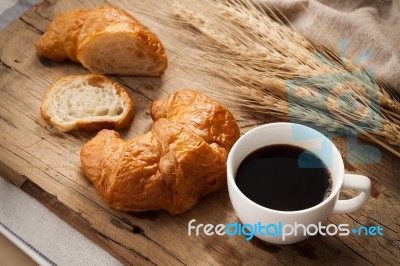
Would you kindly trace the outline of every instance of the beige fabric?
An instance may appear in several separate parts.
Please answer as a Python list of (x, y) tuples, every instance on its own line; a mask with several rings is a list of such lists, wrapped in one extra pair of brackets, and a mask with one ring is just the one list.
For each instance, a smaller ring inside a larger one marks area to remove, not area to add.
[(400, 93), (400, 0), (318, 0), (253, 0), (265, 3), (272, 8), (278, 8), (301, 33), (310, 39), (318, 41), (331, 50), (339, 53), (339, 44), (340, 40), (347, 40), (346, 57), (356, 62), (361, 55), (369, 49), (372, 55), (367, 59), (363, 61), (361, 65), (365, 68), (372, 69), (382, 81), (391, 88)]

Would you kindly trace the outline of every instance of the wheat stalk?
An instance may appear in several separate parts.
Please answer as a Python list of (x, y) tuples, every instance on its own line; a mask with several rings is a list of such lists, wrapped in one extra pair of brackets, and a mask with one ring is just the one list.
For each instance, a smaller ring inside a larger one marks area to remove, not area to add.
[(349, 60), (341, 58), (317, 44), (311, 42), (292, 29), (273, 20), (265, 10), (247, 0), (186, 0), (172, 2), (175, 4), (165, 6), (159, 10), (140, 10), (145, 14), (159, 20), (175, 30), (177, 39), (183, 44), (179, 49), (191, 49), (196, 56), (185, 59), (184, 66), (194, 71), (207, 73), (201, 77), (214, 77), (203, 81), (213, 88), (211, 92), (235, 106), (242, 106), (252, 111), (268, 113), (283, 119), (291, 118), (313, 123), (317, 126), (330, 130), (355, 134), (361, 133), (363, 137), (371, 140), (400, 157), (400, 103), (392, 93), (370, 73), (355, 65)]

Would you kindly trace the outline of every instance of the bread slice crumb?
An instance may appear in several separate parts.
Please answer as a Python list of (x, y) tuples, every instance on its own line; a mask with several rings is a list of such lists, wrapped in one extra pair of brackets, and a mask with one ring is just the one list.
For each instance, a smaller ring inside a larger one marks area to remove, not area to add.
[(41, 104), (41, 111), (42, 115), (47, 122), (53, 125), (62, 132), (68, 132), (72, 130), (79, 130), (90, 131), (104, 129), (121, 129), (129, 127), (133, 120), (134, 116), (134, 104), (131, 98), (125, 89), (116, 83), (102, 75), (94, 74), (78, 75), (64, 77), (56, 81), (48, 90)]

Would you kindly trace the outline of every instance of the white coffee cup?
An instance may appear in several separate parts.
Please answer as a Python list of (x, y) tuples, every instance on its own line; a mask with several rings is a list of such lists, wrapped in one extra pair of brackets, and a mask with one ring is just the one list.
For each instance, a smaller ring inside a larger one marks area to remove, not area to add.
[[(244, 224), (255, 225), (260, 222), (265, 225), (269, 224), (286, 226), (286, 224), (295, 225), (301, 224), (312, 229), (313, 225), (317, 225), (325, 222), (330, 214), (341, 213), (347, 213), (359, 210), (369, 197), (371, 189), (371, 184), (370, 179), (364, 176), (344, 173), (344, 166), (342, 158), (338, 150), (332, 142), (322, 134), (312, 128), (297, 124), (291, 123), (272, 123), (260, 126), (253, 129), (242, 135), (232, 148), (229, 154), (227, 162), (227, 180), (230, 198), (235, 211), (240, 220)], [(332, 189), (330, 195), (323, 201), (317, 205), (307, 209), (296, 211), (280, 211), (267, 208), (260, 205), (254, 202), (244, 195), (237, 186), (235, 180), (237, 170), (242, 160), (254, 151), (260, 148), (275, 144), (284, 144), (297, 146), (313, 152), (322, 160), (329, 170), (332, 178)], [(267, 234), (256, 234), (255, 236), (267, 242), (278, 244), (289, 244), (301, 241), (316, 233), (304, 230), (302, 226), (298, 226), (297, 234), (287, 235), (283, 239), (282, 235)], [(361, 193), (352, 199), (344, 200), (339, 200), (339, 192), (344, 189), (350, 189), (362, 191)], [(285, 229), (289, 230), (292, 228), (288, 225)]]

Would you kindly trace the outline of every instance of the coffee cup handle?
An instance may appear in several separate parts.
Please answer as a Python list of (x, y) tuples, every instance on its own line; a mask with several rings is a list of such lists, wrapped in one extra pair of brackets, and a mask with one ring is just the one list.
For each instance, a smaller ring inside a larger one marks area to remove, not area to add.
[(346, 189), (352, 189), (361, 191), (361, 193), (355, 197), (351, 199), (345, 200), (338, 200), (334, 206), (333, 213), (339, 214), (344, 213), (349, 213), (357, 210), (361, 208), (369, 198), (371, 190), (371, 182), (369, 178), (361, 175), (351, 174), (344, 174), (344, 181), (341, 190)]

